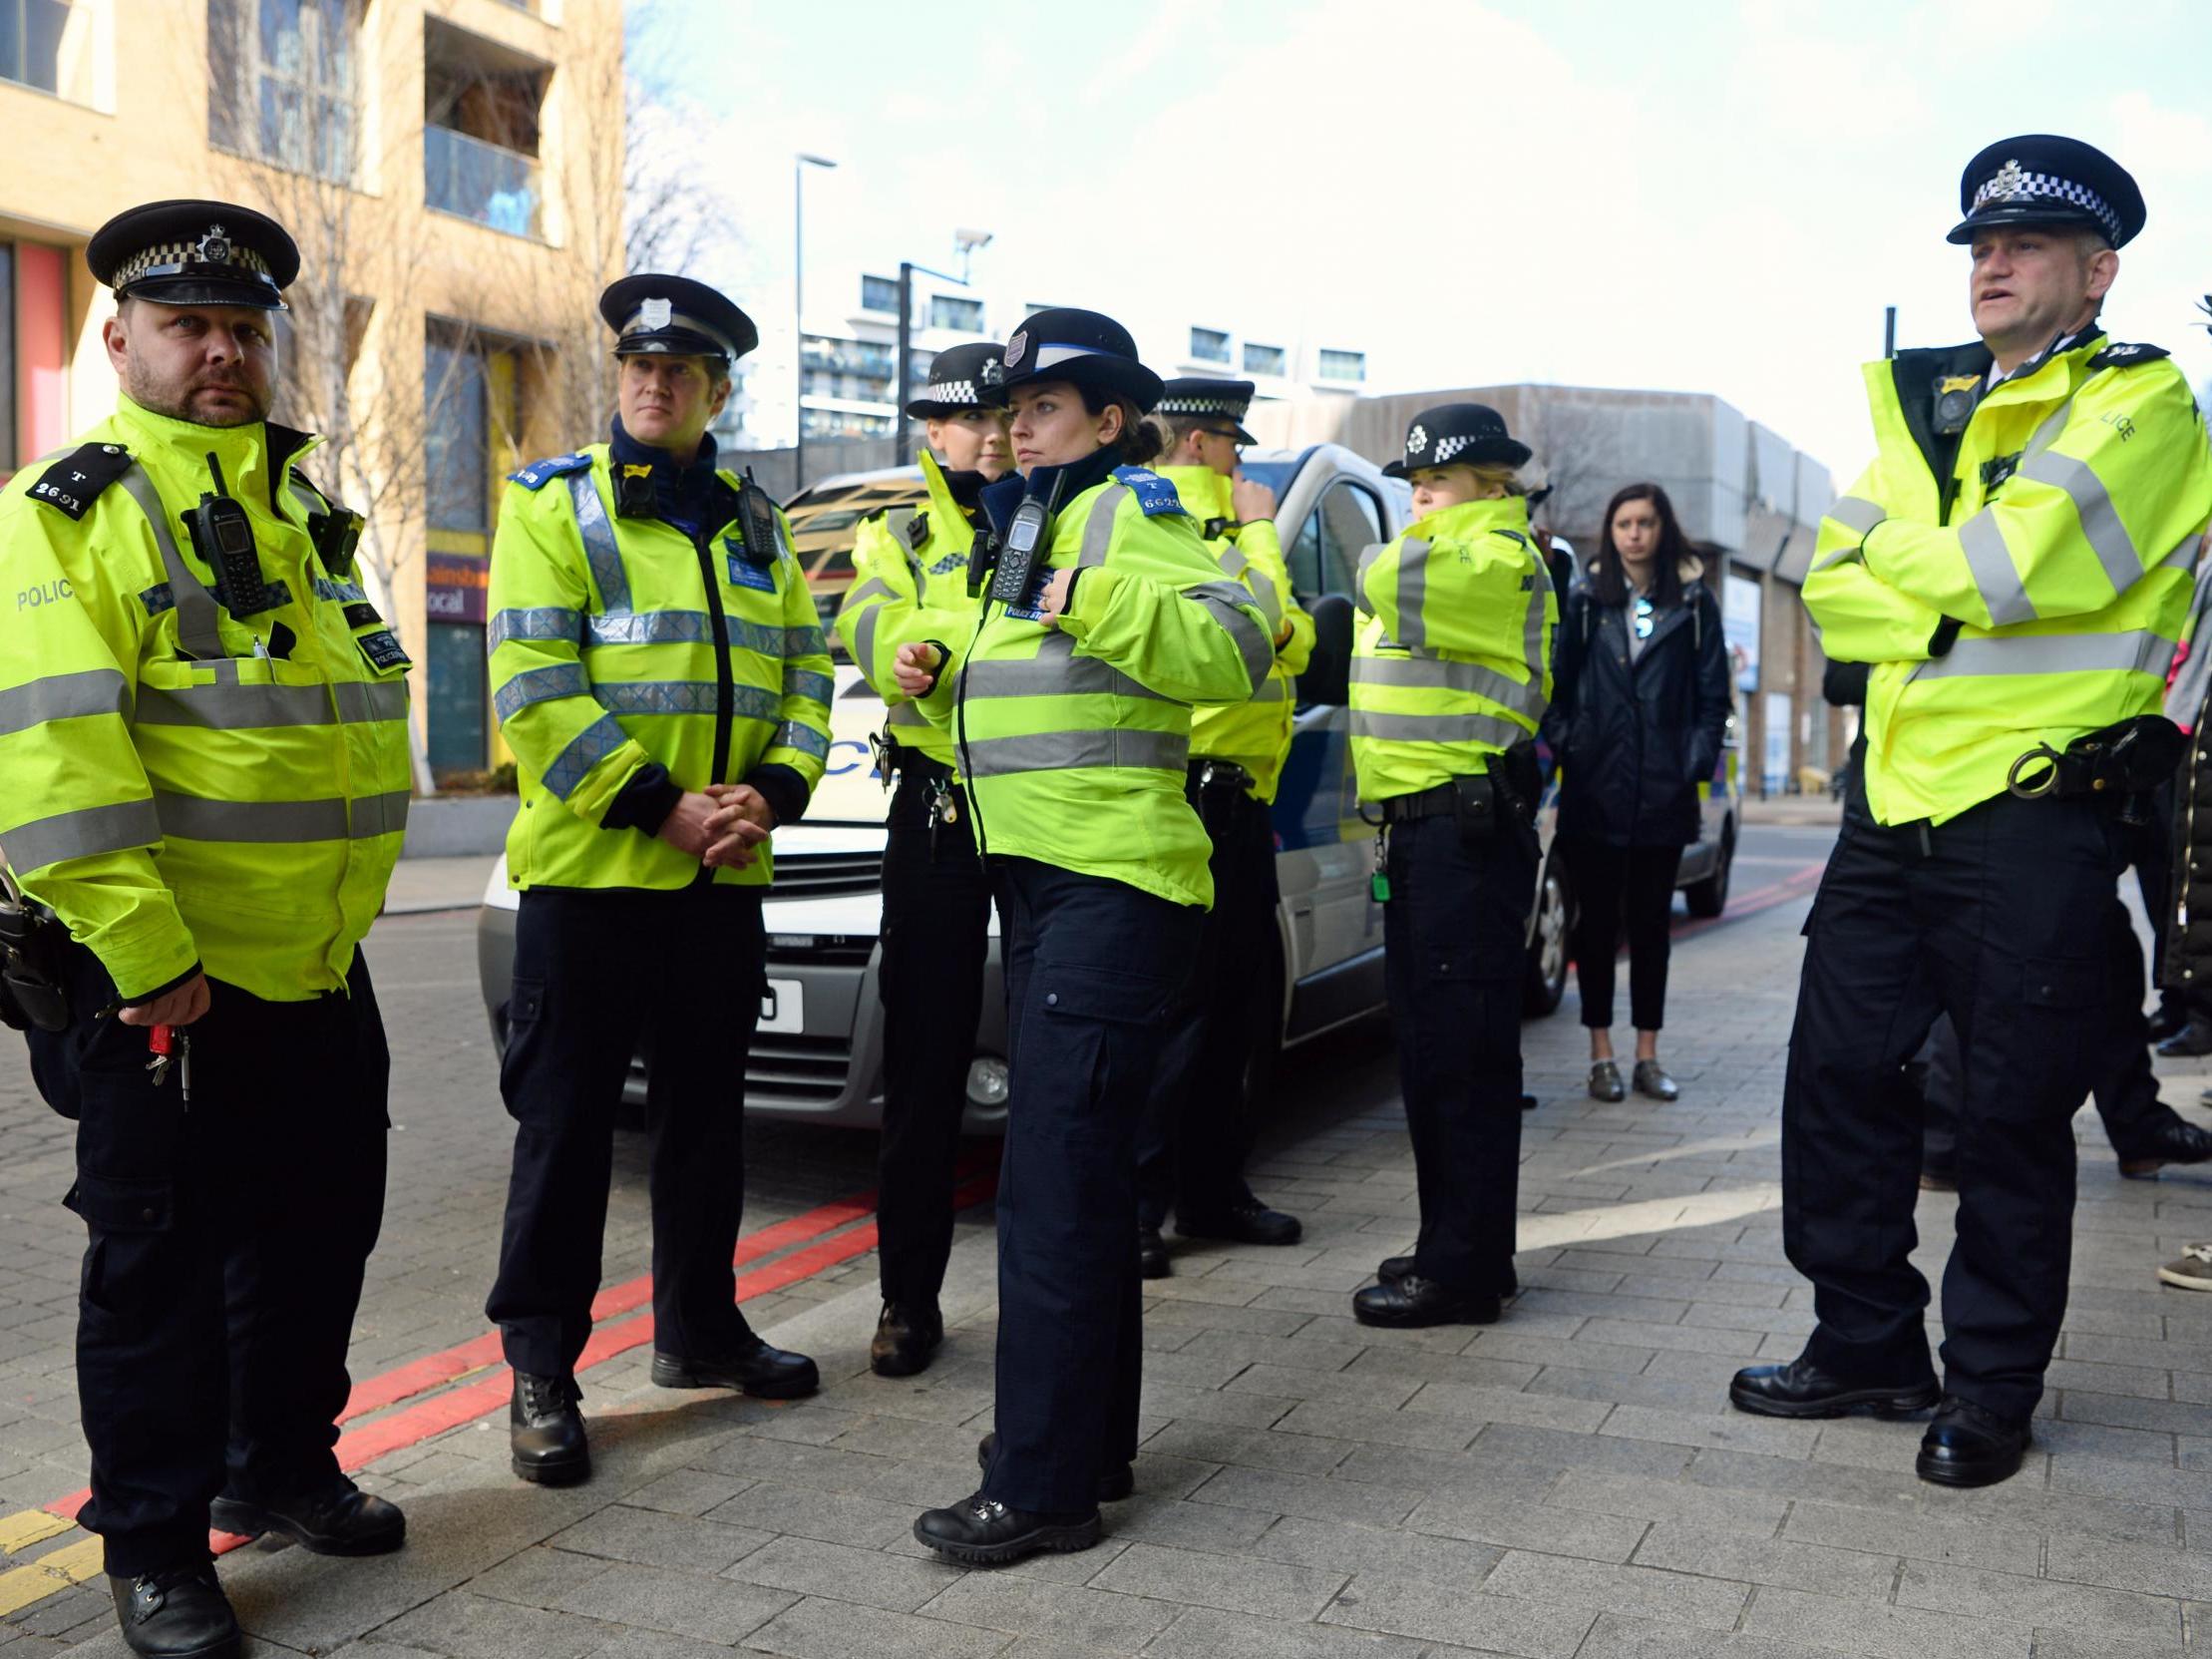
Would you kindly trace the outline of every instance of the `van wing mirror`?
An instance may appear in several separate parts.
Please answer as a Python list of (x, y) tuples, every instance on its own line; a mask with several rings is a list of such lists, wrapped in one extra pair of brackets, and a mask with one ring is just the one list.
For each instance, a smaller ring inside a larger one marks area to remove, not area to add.
[(1305, 606), (1315, 625), (1315, 640), (1305, 669), (1296, 679), (1298, 703), (1341, 706), (1347, 703), (1349, 666), (1353, 648), (1354, 613), (1350, 599), (1340, 594), (1323, 594)]

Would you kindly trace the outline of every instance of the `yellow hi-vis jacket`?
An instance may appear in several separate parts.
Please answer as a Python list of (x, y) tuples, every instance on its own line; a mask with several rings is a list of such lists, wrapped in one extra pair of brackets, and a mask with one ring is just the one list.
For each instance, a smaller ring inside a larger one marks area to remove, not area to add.
[[(596, 444), (514, 473), (501, 510), (488, 593), (495, 713), (517, 758), (523, 798), (507, 842), (510, 883), (516, 887), (675, 889), (698, 878), (699, 862), (639, 828), (606, 825), (608, 809), (643, 769), (657, 762), (677, 788), (695, 792), (714, 782), (743, 782), (761, 766), (787, 768), (811, 795), (826, 765), (832, 670), (816, 610), (779, 518), (780, 544), (766, 565), (748, 560), (735, 517), (694, 541), (659, 518), (617, 518), (606, 444)], [(765, 885), (773, 876), (767, 848), (751, 866), (715, 870), (719, 884)]]
[[(153, 414), (127, 399), (67, 457), (20, 471), (0, 495), (0, 847), (21, 880), (101, 961), (125, 1001), (141, 1001), (199, 970), (267, 1001), (298, 1001), (342, 989), (357, 946), (379, 910), (401, 844), (411, 785), (405, 655), (364, 595), (345, 530), (358, 522), (318, 494), (297, 468), (315, 445), (306, 435), (261, 423), (218, 429)], [(210, 453), (248, 521), (274, 607), (238, 620), (216, 602), (217, 573), (197, 556), (182, 517), (211, 490)]]
[(932, 640), (951, 645), (964, 643), (973, 629), (979, 606), (967, 593), (969, 554), (975, 535), (974, 524), (952, 496), (935, 457), (924, 453), (920, 462), (929, 499), (922, 510), (896, 509), (871, 517), (859, 526), (853, 553), (855, 584), (847, 593), (836, 620), (836, 630), (865, 679), (889, 707), (885, 738), (948, 766), (955, 764), (951, 732), (933, 723), (899, 689), (894, 672), (897, 650), (906, 643)]
[(1275, 800), (1291, 739), (1295, 676), (1306, 666), (1315, 637), (1312, 620), (1296, 603), (1275, 523), (1264, 521), (1233, 527), (1232, 479), (1206, 467), (1169, 467), (1156, 470), (1175, 486), (1188, 511), (1198, 520), (1206, 546), (1224, 574), (1245, 584), (1273, 631), (1277, 656), (1268, 676), (1246, 702), (1193, 709), (1192, 756), (1238, 763), (1254, 778), (1251, 794), (1266, 804)]
[(1350, 669), (1350, 733), (1359, 797), (1370, 803), (1426, 790), (1454, 777), (1486, 772), (1490, 757), (1535, 734), (1551, 693), (1550, 642), (1559, 608), (1544, 561), (1530, 536), (1524, 497), (1465, 502), (1421, 518), (1394, 541), (1367, 549), (1356, 576), (1359, 622)]
[(1871, 812), (1882, 824), (1946, 820), (2003, 791), (2017, 759), (2042, 742), (2061, 749), (2077, 735), (2157, 710), (2188, 606), (2195, 549), (2212, 513), (2212, 473), (2204, 425), (2184, 377), (2157, 347), (2113, 346), (2094, 331), (2001, 381), (1974, 405), (1948, 469), (1932, 423), (1936, 396), (1971, 397), (1991, 358), (1985, 346), (1907, 353), (1864, 369), (1879, 449), (1873, 464), (1823, 518), (1803, 597), (1829, 658), (1868, 662), (1866, 785)]
[(967, 641), (947, 641), (953, 656), (922, 706), (952, 728), (979, 844), (987, 853), (1019, 856), (1130, 885), (1176, 903), (1211, 907), (1210, 838), (1185, 794), (1193, 702), (1244, 702), (1275, 659), (1270, 632), (1248, 590), (1224, 578), (1170, 485), (1146, 469), (1123, 466), (1061, 507), (1038, 553), (1038, 590), (1052, 571), (1079, 569), (1070, 608), (1055, 627), (991, 602)]

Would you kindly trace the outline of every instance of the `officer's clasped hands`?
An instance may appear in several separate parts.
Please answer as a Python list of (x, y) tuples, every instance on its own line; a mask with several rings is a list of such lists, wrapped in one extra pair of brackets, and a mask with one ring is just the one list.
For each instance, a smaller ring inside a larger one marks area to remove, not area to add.
[(752, 786), (741, 784), (712, 784), (706, 792), (717, 804), (708, 826), (708, 844), (701, 862), (708, 868), (727, 867), (744, 868), (754, 863), (754, 849), (768, 842), (775, 825), (775, 813), (763, 796)]

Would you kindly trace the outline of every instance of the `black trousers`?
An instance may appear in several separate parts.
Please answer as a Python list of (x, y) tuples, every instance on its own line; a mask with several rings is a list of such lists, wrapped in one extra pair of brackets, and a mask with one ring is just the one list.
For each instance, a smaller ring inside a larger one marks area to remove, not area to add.
[(1511, 819), (1488, 841), (1466, 844), (1453, 817), (1444, 815), (1401, 822), (1388, 830), (1386, 867), (1390, 896), (1384, 912), (1386, 986), (1417, 1177), (1420, 1220), (1415, 1272), (1469, 1293), (1509, 1295), (1516, 1287), (1514, 1264), (1522, 1082), (1519, 1023), (1525, 971), (1525, 938), (1539, 864), (1535, 830)]
[(2031, 1415), (2065, 1309), (2075, 1180), (2070, 1118), (2088, 1087), (2108, 1019), (2109, 912), (2127, 849), (2105, 812), (2078, 801), (2023, 801), (2003, 794), (1940, 826), (1848, 826), (1828, 864), (1811, 916), (1783, 1099), (1784, 1243), (1790, 1261), (1813, 1282), (1818, 1325), (1804, 1351), (1817, 1364), (1843, 1377), (1906, 1381), (1929, 1373), (1923, 1318), (1929, 1287), (1910, 1261), (1922, 1142), (1921, 1111), (1905, 1070), (1939, 1014), (1952, 1017), (1966, 1062), (1959, 1114), (1957, 1239), (1944, 1282), (1946, 1389), (2010, 1419)]
[(498, 1274), (486, 1312), (503, 1330), (505, 1356), (513, 1368), (539, 1376), (568, 1376), (591, 1333), (591, 1302), (599, 1287), (615, 1114), (631, 1056), (642, 1048), (647, 1063), (655, 1349), (689, 1359), (726, 1358), (751, 1336), (735, 1301), (734, 1256), (744, 1203), (743, 1108), (746, 1063), (765, 986), (761, 889), (700, 883), (675, 891), (534, 889), (522, 895), (501, 1092), (518, 1125)]
[(954, 1167), (982, 998), (990, 903), (989, 885), (976, 850), (964, 790), (951, 789), (958, 821), (932, 827), (932, 791), (921, 770), (903, 770), (891, 804), (883, 876), (883, 910), (879, 986), (884, 1012), (885, 1106), (881, 1130), (878, 1214), (882, 1295), (889, 1304), (931, 1305), (940, 1292), (952, 1238)]
[(1134, 1457), (1141, 1373), (1141, 1326), (1136, 1234), (1135, 1138), (1158, 1064), (1158, 1032), (1178, 994), (1200, 932), (1201, 913), (1120, 883), (1016, 857), (991, 861), (1008, 986), (1011, 1091), (998, 1191), (999, 1301), (995, 1406), (996, 1445), (981, 1490), (1013, 1508), (1065, 1512), (1092, 1511), (1100, 1472)]
[(367, 965), (357, 955), (343, 994), (278, 1004), (214, 982), (209, 1013), (190, 1028), (191, 1101), (184, 1102), (180, 1065), (157, 1087), (148, 1071), (148, 1031), (102, 1015), (115, 990), (90, 952), (73, 951), (71, 1030), (33, 1038), (34, 1070), (43, 1093), (78, 1109), (77, 1178), (65, 1201), (87, 1224), (76, 1354), (81, 1416), (92, 1463), (92, 1497), (79, 1522), (104, 1537), (108, 1571), (129, 1576), (207, 1559), (208, 1504), (224, 1490), (250, 1500), (285, 1499), (336, 1477), (336, 1420), (351, 1392), (345, 1358), (367, 1259), (380, 1232), (385, 1186), (389, 1056)]
[(1161, 1227), (1171, 1206), (1186, 1221), (1217, 1217), (1252, 1195), (1242, 1172), (1253, 1141), (1244, 1095), (1246, 1065), (1265, 1023), (1281, 1019), (1272, 1001), (1276, 977), (1262, 970), (1279, 958), (1278, 912), (1280, 895), (1272, 814), (1267, 804), (1242, 791), (1200, 790), (1194, 780), (1187, 792), (1210, 830), (1215, 901), (1205, 920), (1176, 1022), (1165, 1046), (1138, 1146), (1141, 1221), (1150, 1228)]
[[(2148, 1138), (2174, 1114), (2161, 1098), (2148, 1044), (2143, 954), (2124, 906), (2115, 898), (2109, 909), (2107, 986), (2110, 998), (2091, 1080), (2091, 1095), (2110, 1144), (2123, 1159), (2147, 1149)], [(1966, 1081), (1957, 1031), (1948, 1018), (1938, 1019), (1926, 1048), (1924, 1165), (1950, 1172), (1957, 1164), (1960, 1102)]]
[(1582, 1005), (1581, 1023), (1589, 1029), (1608, 1030), (1613, 1025), (1618, 948), (1625, 923), (1629, 940), (1632, 1019), (1636, 1031), (1661, 1030), (1670, 952), (1671, 908), (1682, 850), (1679, 846), (1618, 846), (1597, 840), (1576, 838), (1566, 842), (1567, 866), (1579, 908), (1572, 944)]

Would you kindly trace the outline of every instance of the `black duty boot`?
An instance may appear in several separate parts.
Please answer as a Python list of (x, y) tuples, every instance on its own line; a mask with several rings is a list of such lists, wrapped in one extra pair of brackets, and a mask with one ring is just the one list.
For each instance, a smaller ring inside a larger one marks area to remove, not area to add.
[(976, 1566), (1004, 1565), (1043, 1551), (1070, 1552), (1090, 1548), (1100, 1540), (1101, 1520), (1097, 1510), (1064, 1514), (1015, 1510), (979, 1492), (951, 1507), (926, 1510), (913, 1526), (916, 1540), (961, 1563)]
[(1730, 1384), (1729, 1397), (1734, 1408), (1751, 1414), (1793, 1419), (1837, 1418), (1863, 1411), (1879, 1416), (1900, 1416), (1936, 1407), (1941, 1394), (1935, 1380), (1882, 1382), (1844, 1379), (1828, 1373), (1801, 1357), (1784, 1365), (1762, 1365), (1739, 1370)]
[(1286, 1246), (1297, 1243), (1303, 1233), (1301, 1223), (1293, 1216), (1272, 1209), (1250, 1195), (1219, 1212), (1191, 1216), (1178, 1213), (1176, 1231), (1183, 1237), (1212, 1239), (1266, 1246)]
[(1398, 1282), (1414, 1272), (1416, 1257), (1412, 1254), (1385, 1257), (1377, 1266), (1376, 1273), (1378, 1280), (1385, 1284)]
[(2117, 1153), (2119, 1173), (2130, 1180), (2155, 1178), (2159, 1170), (2167, 1164), (2194, 1164), (2212, 1160), (2212, 1133), (2187, 1122), (2169, 1108), (2155, 1128), (2137, 1144)]
[(1166, 1245), (1159, 1228), (1140, 1224), (1138, 1231), (1138, 1251), (1140, 1276), (1147, 1279), (1165, 1278), (1171, 1273)]
[(2029, 1422), (2007, 1419), (1959, 1396), (1945, 1395), (1924, 1439), (1916, 1460), (1916, 1471), (1923, 1480), (1952, 1486), (1971, 1487), (1998, 1483), (2017, 1472), (2032, 1437)]
[(240, 1652), (240, 1630), (210, 1561), (133, 1577), (110, 1574), (110, 1584), (122, 1634), (133, 1653), (148, 1659), (234, 1659)]
[(819, 1388), (819, 1369), (811, 1358), (773, 1348), (755, 1335), (748, 1346), (729, 1356), (712, 1359), (688, 1359), (656, 1351), (651, 1362), (650, 1379), (655, 1387), (670, 1389), (729, 1388), (757, 1398), (784, 1400), (812, 1395)]
[[(1097, 1487), (1098, 1500), (1102, 1503), (1117, 1502), (1129, 1498), (1134, 1490), (1133, 1470), (1130, 1464), (1122, 1463), (1116, 1468), (1100, 1474)], [(986, 1472), (995, 1450), (995, 1430), (983, 1435), (977, 1446), (978, 1466)]]
[(210, 1525), (217, 1530), (249, 1538), (276, 1531), (314, 1553), (344, 1556), (374, 1555), (398, 1549), (405, 1541), (406, 1519), (397, 1504), (361, 1490), (344, 1475), (336, 1475), (327, 1484), (287, 1499), (255, 1501), (224, 1494), (211, 1505)]
[(935, 1304), (904, 1305), (888, 1301), (884, 1305), (870, 1351), (871, 1369), (883, 1377), (907, 1377), (924, 1371), (944, 1337), (941, 1315)]
[(588, 1443), (584, 1424), (576, 1405), (582, 1394), (572, 1378), (548, 1378), (517, 1372), (511, 1410), (511, 1467), (518, 1476), (537, 1483), (555, 1485), (578, 1482), (588, 1477), (590, 1466)]
[(1500, 1318), (1501, 1300), (1497, 1295), (1464, 1292), (1410, 1272), (1401, 1277), (1359, 1290), (1353, 1294), (1353, 1315), (1358, 1324), (1389, 1327), (1424, 1327), (1445, 1324), (1492, 1324)]

